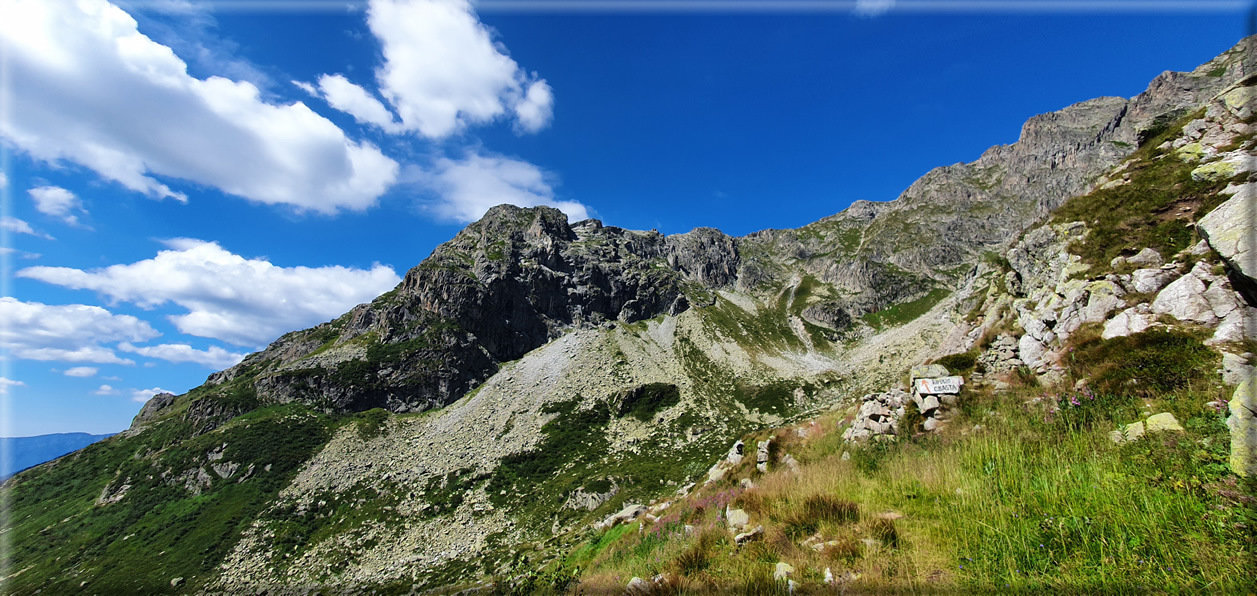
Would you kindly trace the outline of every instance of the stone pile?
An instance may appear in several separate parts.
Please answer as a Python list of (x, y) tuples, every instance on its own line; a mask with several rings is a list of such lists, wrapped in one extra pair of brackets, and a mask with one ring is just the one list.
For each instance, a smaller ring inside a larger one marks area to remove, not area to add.
[(860, 442), (868, 439), (891, 440), (899, 433), (899, 422), (903, 416), (905, 405), (910, 398), (909, 394), (898, 388), (894, 388), (884, 393), (873, 393), (864, 396), (859, 410), (851, 425), (842, 435), (845, 442)]
[(977, 360), (978, 368), (986, 372), (972, 374), (972, 381), (977, 382), (984, 380), (986, 375), (993, 375), (1012, 371), (1025, 364), (1018, 356), (1018, 340), (1012, 336), (1007, 334), (1000, 334), (992, 343), (990, 347), (979, 355)]

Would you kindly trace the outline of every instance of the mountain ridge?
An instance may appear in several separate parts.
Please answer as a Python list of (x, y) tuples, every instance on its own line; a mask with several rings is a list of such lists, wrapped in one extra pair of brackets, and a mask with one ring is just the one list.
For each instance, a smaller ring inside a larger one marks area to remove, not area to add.
[[(398, 592), (454, 585), (537, 566), (594, 521), (700, 480), (740, 437), (848, 407), (857, 396), (896, 385), (909, 367), (934, 357), (966, 353), (993, 336), (1019, 329), (1015, 359), (1000, 359), (1000, 375), (1016, 369), (1045, 382), (1061, 378), (1066, 328), (1098, 311), (1101, 323), (1123, 303), (1132, 273), (1107, 269), (1066, 250), (1108, 224), (1086, 209), (1087, 223), (1056, 222), (1019, 237), (1081, 194), (1123, 192), (1122, 185), (1168, 168), (1215, 204), (1225, 182), (1245, 180), (1243, 167), (1218, 176), (1180, 159), (1189, 115), (1195, 131), (1228, 130), (1227, 146), (1253, 134), (1221, 97), (1254, 78), (1256, 37), (1189, 73), (1163, 73), (1139, 97), (1094, 99), (1027, 121), (1018, 143), (990, 148), (975, 162), (933, 169), (892, 202), (857, 202), (843, 212), (793, 230), (765, 230), (735, 238), (709, 227), (669, 236), (568, 220), (556, 209), (496, 206), (408, 272), (398, 287), (328, 323), (288, 334), (184, 395), (159, 394), (144, 406), (129, 430), (36, 473), (21, 473), (3, 489), (16, 500), (19, 575), (9, 575), (17, 593), (79, 584), (151, 592), (287, 590), (300, 585)], [(1191, 276), (1225, 298), (1231, 290), (1218, 275), (1204, 271)], [(1170, 217), (1179, 244), (1194, 237), (1191, 217)], [(141, 568), (142, 544), (167, 555)], [(72, 573), (61, 575), (60, 556), (79, 562)], [(1132, 303), (1127, 319), (1146, 316)]]

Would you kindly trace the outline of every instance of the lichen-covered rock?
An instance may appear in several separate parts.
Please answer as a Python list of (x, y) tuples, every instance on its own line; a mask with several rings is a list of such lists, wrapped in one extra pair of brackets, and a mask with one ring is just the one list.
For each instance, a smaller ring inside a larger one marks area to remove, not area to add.
[(1241, 186), (1232, 197), (1201, 219), (1198, 227), (1213, 249), (1232, 267), (1249, 279), (1257, 281), (1257, 249), (1254, 245), (1254, 231), (1257, 227), (1257, 183), (1248, 183)]
[(1226, 422), (1231, 434), (1230, 466), (1235, 473), (1247, 477), (1257, 476), (1257, 379), (1249, 378), (1237, 387), (1228, 405), (1230, 414)]

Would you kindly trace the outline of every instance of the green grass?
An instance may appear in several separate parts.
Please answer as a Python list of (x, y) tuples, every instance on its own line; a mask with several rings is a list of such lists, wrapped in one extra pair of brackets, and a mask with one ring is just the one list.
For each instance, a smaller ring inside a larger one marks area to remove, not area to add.
[[(172, 577), (186, 577), (185, 590), (196, 589), (217, 572), (216, 567), (252, 521), (289, 482), (299, 466), (330, 438), (335, 421), (300, 406), (291, 405), (266, 408), (240, 417), (214, 431), (189, 439), (190, 426), (175, 417), (160, 421), (136, 436), (117, 436), (92, 445), (37, 473), (20, 474), (7, 489), (11, 507), (12, 559), (15, 570), (25, 570), (6, 584), (8, 593), (79, 593), (79, 582), (87, 582), (84, 589), (99, 593), (170, 593)], [(211, 469), (206, 454), (226, 444), (221, 461), (240, 464), (233, 475), (222, 479)], [(181, 474), (202, 467), (209, 473), (209, 484), (198, 495), (185, 490)], [(120, 501), (100, 507), (93, 503), (108, 485), (113, 493), (124, 484), (131, 485)]]
[(1165, 152), (1156, 147), (1162, 143), (1178, 137), (1187, 121), (1203, 116), (1203, 112), (1197, 112), (1175, 120), (1160, 121), (1146, 133), (1144, 143), (1130, 158), (1126, 170), (1130, 175), (1129, 183), (1112, 188), (1102, 189), (1069, 200), (1052, 215), (1052, 222), (1084, 221), (1091, 231), (1086, 238), (1071, 245), (1070, 252), (1080, 255), (1085, 263), (1106, 271), (1110, 261), (1120, 255), (1131, 255), (1148, 246), (1167, 257), (1182, 250), (1198, 239), (1192, 227), (1194, 222), (1221, 203), (1224, 197), (1217, 195), (1229, 180), (1206, 182), (1193, 180), (1189, 174), (1198, 164), (1181, 160), (1173, 151)]
[(618, 413), (621, 417), (630, 416), (642, 422), (650, 422), (655, 414), (680, 402), (680, 392), (676, 385), (665, 383), (651, 383), (634, 388), (626, 392), (620, 404)]
[[(743, 492), (735, 483), (747, 470), (734, 469), (725, 481), (696, 491), (690, 498), (673, 504), (662, 519), (643, 528), (600, 534), (575, 547), (567, 560), (581, 562), (583, 590), (622, 589), (628, 578), (668, 574), (685, 594), (770, 589), (762, 580), (778, 560), (793, 564), (803, 593), (821, 589), (821, 573), (825, 567), (862, 574), (847, 587), (856, 593), (890, 591), (959, 591), (1247, 593), (1257, 588), (1250, 566), (1257, 549), (1257, 481), (1238, 479), (1227, 467), (1229, 437), (1222, 416), (1204, 404), (1221, 396), (1216, 386), (1216, 356), (1190, 331), (1154, 331), (1106, 341), (1083, 329), (1065, 362), (1074, 378), (1088, 378), (1090, 389), (1041, 388), (1027, 384), (1001, 395), (967, 389), (945, 434), (856, 448), (841, 442), (837, 413), (822, 418), (806, 441), (785, 430), (775, 434), (780, 453), (789, 452), (802, 462), (802, 473), (777, 472), (755, 477), (756, 488)], [(1116, 425), (1162, 410), (1174, 413), (1186, 431), (1153, 435), (1120, 447), (1107, 436)], [(719, 517), (729, 502), (751, 513), (751, 525), (765, 525), (765, 537), (740, 548), (731, 545)], [(828, 545), (820, 553), (800, 545), (800, 540), (817, 533)], [(959, 370), (969, 365), (972, 353), (943, 358)], [(697, 529), (689, 535), (679, 530), (687, 524)], [(751, 444), (764, 434), (743, 437)], [(977, 423), (986, 430), (968, 432)]]
[(945, 298), (951, 294), (949, 290), (938, 288), (932, 290), (924, 296), (908, 302), (899, 303), (879, 311), (865, 314), (862, 318), (865, 322), (879, 331), (890, 327), (899, 326), (912, 321), (924, 314)]

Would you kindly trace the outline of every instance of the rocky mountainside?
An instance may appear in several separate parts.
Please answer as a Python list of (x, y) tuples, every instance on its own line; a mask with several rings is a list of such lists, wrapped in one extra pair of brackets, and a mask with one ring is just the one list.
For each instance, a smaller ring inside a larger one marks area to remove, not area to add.
[[(1240, 216), (1246, 211), (1225, 198), (1249, 196), (1254, 134), (1250, 95), (1257, 78), (1257, 38), (1250, 38), (1191, 73), (1164, 73), (1135, 99), (1100, 98), (1030, 119), (1016, 144), (991, 148), (975, 162), (937, 168), (889, 203), (863, 203), (797, 230), (766, 230), (736, 239), (706, 227), (673, 236), (608, 227), (595, 220), (572, 222), (554, 208), (495, 207), (407, 273), (400, 286), (328, 323), (289, 334), (184, 395), (155, 395), (127, 432), (18, 476), (3, 487), (12, 504), (13, 568), (6, 579), (13, 593), (71, 590), (234, 593), (302, 587), (407, 592), (413, 588), (483, 585), (552, 558), (592, 523), (700, 480), (738, 437), (860, 404), (859, 396), (891, 388), (911, 366), (936, 356), (980, 351), (994, 385), (1016, 370), (1045, 384), (1065, 381), (1070, 338), (1100, 324), (1109, 337), (1125, 336), (1173, 318), (1208, 326), (1235, 358), (1240, 358), (1253, 297)], [(914, 425), (907, 400), (880, 392), (860, 429), (893, 437)], [(947, 415), (916, 405), (933, 430), (947, 427)], [(1174, 266), (1151, 265), (1145, 247)], [(1159, 298), (1166, 283), (1184, 298)], [(1199, 246), (1198, 220), (1210, 241)]]

